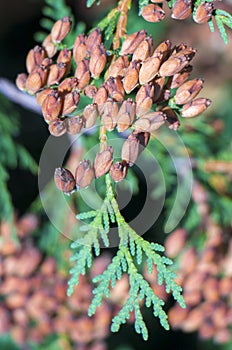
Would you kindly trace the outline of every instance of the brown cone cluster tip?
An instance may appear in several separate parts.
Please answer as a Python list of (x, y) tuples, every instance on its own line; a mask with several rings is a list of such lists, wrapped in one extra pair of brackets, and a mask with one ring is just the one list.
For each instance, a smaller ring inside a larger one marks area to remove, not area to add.
[[(55, 23), (51, 32), (45, 40), (42, 47), (37, 46), (30, 50), (26, 59), (27, 74), (23, 73), (18, 76), (16, 83), (19, 88), (35, 95), (37, 102), (41, 105), (43, 117), (48, 124), (49, 132), (54, 136), (60, 136), (66, 133), (74, 135), (79, 133), (85, 128), (90, 128), (95, 125), (99, 116), (101, 125), (109, 132), (117, 129), (118, 132), (124, 132), (131, 127), (133, 131), (124, 143), (122, 151), (122, 160), (113, 164), (113, 150), (111, 146), (96, 155), (92, 169), (87, 160), (80, 167), (84, 177), (79, 182), (75, 179), (77, 187), (87, 187), (94, 177), (99, 177), (109, 172), (114, 181), (119, 181), (126, 176), (128, 166), (134, 164), (140, 152), (141, 135), (147, 135), (154, 132), (166, 123), (170, 129), (177, 130), (180, 124), (178, 117), (191, 118), (201, 114), (210, 104), (210, 100), (202, 97), (196, 98), (203, 86), (203, 79), (188, 79), (192, 70), (191, 62), (197, 50), (182, 43), (173, 47), (169, 40), (165, 40), (155, 47), (153, 40), (143, 29), (127, 36), (123, 43), (118, 57), (113, 56), (106, 59), (109, 55), (102, 41), (102, 34), (99, 28), (94, 29), (88, 36), (81, 34), (75, 38), (73, 49), (62, 48), (60, 51), (57, 44), (61, 42), (70, 30), (71, 22), (66, 17)], [(160, 5), (154, 3), (144, 7), (143, 16), (152, 19), (154, 15), (161, 14)], [(77, 111), (83, 95), (91, 99), (90, 103), (86, 104), (81, 112)], [(95, 80), (104, 74), (105, 79), (97, 88)], [(67, 189), (58, 183), (58, 188), (68, 193), (74, 189)], [(180, 4), (189, 5), (189, 1), (176, 1), (176, 6)], [(74, 76), (71, 70), (71, 60), (75, 62)], [(52, 43), (55, 48), (52, 55)]]

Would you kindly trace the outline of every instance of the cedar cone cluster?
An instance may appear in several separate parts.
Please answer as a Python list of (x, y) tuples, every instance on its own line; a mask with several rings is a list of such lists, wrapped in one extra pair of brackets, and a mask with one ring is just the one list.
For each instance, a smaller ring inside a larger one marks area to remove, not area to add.
[[(17, 235), (20, 241), (20, 245), (12, 239), (11, 226), (7, 223), (1, 223), (0, 228), (1, 239), (0, 246), (1, 263), (0, 268), (0, 334), (9, 333), (15, 342), (26, 349), (29, 342), (38, 344), (43, 343), (46, 337), (56, 334), (58, 338), (59, 348), (64, 349), (97, 350), (106, 350), (106, 344), (102, 341), (108, 336), (111, 320), (117, 311), (122, 301), (127, 297), (128, 289), (128, 281), (119, 281), (120, 285), (116, 287), (117, 295), (113, 290), (109, 302), (103, 302), (102, 306), (98, 308), (94, 316), (89, 318), (87, 313), (92, 297), (92, 291), (93, 287), (87, 276), (80, 276), (80, 280), (73, 296), (67, 298), (66, 293), (67, 285), (66, 272), (58, 269), (55, 258), (44, 256), (34, 244), (30, 233), (38, 227), (38, 219), (33, 215), (27, 214), (16, 222)], [(94, 261), (90, 278), (103, 272), (111, 259), (105, 254)], [(69, 343), (72, 341), (73, 347)]]
[[(55, 179), (59, 189), (68, 194), (77, 188), (86, 188), (96, 176), (96, 179), (109, 171), (113, 180), (117, 182), (123, 180), (127, 173), (127, 169), (134, 164), (139, 154), (149, 141), (150, 134), (159, 128), (165, 123), (172, 129), (177, 130), (180, 124), (178, 117), (191, 118), (200, 114), (210, 105), (211, 101), (205, 98), (195, 98), (203, 87), (203, 79), (188, 79), (192, 70), (190, 63), (196, 52), (194, 48), (181, 44), (173, 47), (169, 40), (164, 41), (155, 48), (152, 37), (148, 36), (145, 30), (141, 30), (126, 37), (118, 56), (114, 55), (105, 49), (102, 39), (102, 33), (98, 27), (86, 37), (82, 34), (76, 37), (72, 50), (67, 48), (61, 49), (58, 53), (58, 46), (71, 29), (71, 21), (67, 16), (55, 23), (49, 35), (44, 41), (41, 47), (37, 46), (28, 52), (26, 63), (28, 74), (23, 73), (18, 75), (16, 83), (19, 88), (35, 95), (38, 102), (41, 106), (44, 119), (49, 125), (49, 130), (52, 135), (59, 136), (65, 133), (76, 134), (83, 130), (94, 126), (98, 117), (102, 126), (108, 131), (113, 131), (116, 127), (118, 132), (124, 132), (131, 126), (132, 131), (122, 147), (121, 160), (113, 164), (113, 147), (105, 147), (96, 157), (93, 165), (87, 160), (83, 160), (77, 168), (75, 177), (65, 169), (56, 169)], [(76, 112), (79, 103), (83, 95), (88, 96), (92, 103), (87, 104), (81, 113)], [(98, 88), (94, 85), (104, 71), (105, 80)], [(76, 67), (74, 77), (71, 72), (72, 62)], [(133, 100), (131, 92), (136, 96)]]
[[(173, 6), (171, 4), (171, 18), (178, 20), (184, 20), (192, 15), (193, 19), (196, 23), (201, 24), (208, 22), (214, 14), (214, 6), (213, 2), (203, 2), (197, 5), (195, 0), (176, 0)], [(169, 5), (171, 2), (170, 0), (164, 1), (166, 0), (151, 0), (151, 4), (146, 5), (142, 9), (141, 14), (144, 19), (149, 22), (158, 22), (162, 21), (165, 17), (165, 12), (163, 6), (165, 2)]]
[(203, 339), (209, 339), (213, 338), (216, 343), (228, 343), (231, 339), (232, 313), (232, 247), (231, 228), (223, 229), (214, 222), (210, 215), (210, 211), (207, 201), (207, 193), (200, 183), (195, 182), (193, 189), (193, 199), (197, 205), (199, 215), (201, 216), (203, 229), (206, 235), (206, 238), (202, 249), (197, 250), (194, 246), (186, 247), (187, 235), (186, 230), (180, 228), (174, 231), (167, 239), (165, 243), (166, 253), (170, 258), (179, 258), (179, 269), (178, 278), (183, 289), (183, 294), (186, 304), (186, 309), (182, 309), (176, 304), (169, 310), (169, 321), (173, 329), (180, 329), (185, 332), (191, 332), (198, 331), (199, 336)]

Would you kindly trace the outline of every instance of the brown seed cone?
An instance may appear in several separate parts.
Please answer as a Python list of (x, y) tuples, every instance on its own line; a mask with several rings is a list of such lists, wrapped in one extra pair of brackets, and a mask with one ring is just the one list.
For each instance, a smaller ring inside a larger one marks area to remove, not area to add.
[(50, 66), (47, 82), (47, 85), (51, 85), (58, 84), (61, 79), (63, 78), (67, 71), (67, 67), (65, 63), (57, 63), (59, 64), (54, 64)]
[(184, 68), (188, 65), (191, 59), (189, 55), (185, 54), (187, 55), (177, 56), (172, 56), (162, 64), (159, 70), (159, 72), (160, 76), (165, 77), (171, 76), (178, 73)]
[(67, 36), (71, 29), (71, 21), (70, 17), (66, 16), (61, 19), (55, 22), (55, 23), (52, 28), (51, 33), (51, 37), (53, 42), (55, 43), (59, 43)]
[(75, 188), (76, 187), (76, 183), (74, 177), (70, 171), (64, 168), (56, 168), (55, 170), (54, 177), (55, 185), (56, 185), (58, 189), (67, 194), (71, 193)]
[(123, 43), (122, 46), (120, 54), (123, 55), (133, 54), (135, 50), (138, 46), (145, 38), (147, 34), (148, 33), (144, 30), (140, 30), (140, 31), (134, 33), (128, 36)]
[(65, 120), (66, 130), (68, 134), (74, 135), (78, 134), (81, 130), (83, 126), (83, 118), (80, 116), (72, 116), (74, 117), (69, 117)]
[(126, 162), (117, 162), (113, 164), (110, 169), (110, 175), (112, 179), (116, 182), (120, 182), (120, 181), (124, 180), (127, 174), (127, 172), (128, 166)]
[(201, 3), (197, 8), (193, 16), (194, 21), (199, 24), (201, 24), (205, 23), (211, 19), (214, 8), (214, 4), (213, 3), (205, 2), (206, 3)]
[(64, 96), (63, 105), (61, 114), (65, 116), (71, 114), (77, 107), (80, 100), (80, 94), (77, 92), (79, 91), (73, 91), (69, 93), (68, 93)]
[(203, 112), (210, 106), (211, 102), (211, 100), (206, 98), (198, 98), (194, 100), (187, 103), (188, 104), (183, 105), (183, 107), (181, 111), (181, 116), (185, 118), (190, 118), (195, 117), (202, 113)]
[(203, 80), (201, 79), (194, 79), (189, 81), (188, 81), (183, 84), (178, 88), (174, 97), (176, 104), (184, 104), (189, 102), (198, 95), (198, 94), (203, 87)]
[(135, 130), (140, 131), (144, 131), (151, 132), (156, 130), (160, 128), (164, 123), (166, 118), (165, 114), (159, 111), (158, 112), (154, 112), (148, 113), (140, 118), (136, 120), (135, 124), (134, 125)]
[(46, 83), (48, 75), (48, 69), (40, 66), (41, 67), (36, 68), (33, 72), (31, 72), (27, 78), (26, 83), (26, 89), (30, 94), (34, 94), (40, 90)]
[(182, 20), (185, 19), (191, 15), (192, 11), (192, 0), (176, 0), (176, 1), (173, 7), (172, 8), (172, 12), (171, 17), (178, 20)]
[(136, 87), (138, 84), (139, 75), (140, 63), (137, 61), (132, 61), (127, 69), (126, 69), (124, 77), (122, 81), (123, 83), (123, 87), (125, 90), (127, 94), (131, 93)]
[(39, 66), (47, 55), (46, 54), (45, 50), (41, 47), (37, 45), (38, 46), (36, 46), (28, 52), (26, 59), (26, 64), (27, 72), (30, 73), (34, 70), (36, 66)]
[(78, 80), (78, 87), (81, 91), (83, 89), (89, 84), (90, 80), (89, 62), (86, 58), (79, 62), (75, 71), (75, 76)]
[(102, 110), (101, 115), (101, 121), (102, 123), (108, 131), (112, 131), (115, 128), (116, 124), (116, 118), (118, 114), (118, 104), (111, 99), (108, 99), (105, 103)]
[(189, 77), (192, 71), (193, 67), (190, 65), (188, 65), (178, 73), (173, 75), (173, 76), (169, 85), (171, 89), (177, 88), (181, 86)]
[(112, 164), (113, 160), (113, 150), (112, 146), (108, 146), (105, 150), (100, 153), (97, 153), (94, 162), (94, 167), (96, 179), (107, 173), (109, 170)]
[(64, 121), (62, 120), (56, 119), (58, 120), (53, 121), (49, 123), (49, 127), (48, 127), (50, 134), (56, 137), (58, 137), (64, 135), (66, 132), (66, 126)]
[(89, 160), (85, 160), (81, 161), (76, 170), (75, 176), (76, 184), (79, 188), (84, 188), (88, 187), (95, 177), (94, 169), (93, 168)]
[(106, 101), (108, 97), (108, 92), (103, 84), (98, 90), (95, 96), (94, 97), (93, 102), (97, 104), (99, 112), (101, 112), (105, 102), (106, 102)]
[(49, 58), (51, 58), (56, 54), (58, 50), (57, 46), (53, 43), (51, 34), (49, 34), (44, 40), (42, 44), (43, 48), (45, 49), (47, 54)]
[(149, 57), (143, 62), (142, 63), (139, 74), (139, 81), (141, 85), (147, 84), (148, 83), (155, 77), (159, 70), (161, 62), (161, 59), (158, 57)]
[(73, 52), (73, 57), (76, 63), (77, 63), (83, 60), (86, 56), (87, 50), (86, 46), (86, 42), (84, 34), (80, 34), (80, 35), (76, 37), (76, 39), (74, 43)]
[(153, 57), (157, 57), (163, 60), (171, 53), (171, 49), (172, 43), (171, 44), (170, 40), (165, 40), (158, 45), (154, 51), (153, 56)]
[(60, 51), (58, 56), (57, 59), (57, 63), (64, 63), (69, 64), (71, 61), (72, 55), (72, 51), (66, 48)]
[(154, 102), (158, 101), (161, 96), (163, 89), (166, 80), (165, 77), (158, 77), (153, 80), (154, 92), (153, 102)]
[(124, 143), (122, 147), (121, 156), (122, 160), (126, 162), (129, 166), (133, 166), (133, 165), (136, 161), (140, 153), (142, 152), (149, 142), (150, 134), (146, 132), (141, 132), (133, 131), (129, 136), (127, 140)]
[(149, 22), (158, 22), (162, 21), (165, 17), (165, 11), (158, 5), (152, 4), (148, 4), (142, 8), (142, 10), (141, 14), (144, 19)]
[(136, 95), (136, 115), (139, 117), (149, 112), (151, 108), (153, 103), (154, 91), (154, 86), (149, 84), (145, 84), (147, 85), (141, 86)]
[(97, 118), (99, 114), (98, 110), (97, 105), (98, 104), (94, 103), (86, 106), (83, 112), (84, 124), (85, 128), (90, 128), (94, 126), (96, 122)]
[(107, 72), (107, 77), (114, 77), (116, 78), (117, 76), (124, 77), (126, 68), (128, 67), (130, 63), (127, 55), (123, 56), (121, 56), (110, 64), (110, 65)]
[(54, 92), (56, 91), (51, 88), (47, 88), (43, 90), (36, 95), (36, 101), (39, 105), (43, 106), (42, 105), (44, 101), (47, 97), (49, 95), (53, 93), (56, 93)]
[(131, 134), (130, 134), (126, 141), (123, 144), (121, 152), (121, 157), (123, 161), (127, 163), (130, 167), (134, 165), (139, 155), (139, 140), (135, 134), (133, 133)]
[(117, 128), (119, 132), (122, 132), (126, 130), (134, 122), (135, 116), (136, 105), (134, 101), (133, 103), (133, 100), (129, 98), (123, 102), (119, 110), (117, 117)]
[(20, 73), (22, 74), (18, 74), (16, 80), (16, 86), (17, 86), (19, 90), (23, 91), (26, 90), (26, 82), (28, 75), (25, 73)]
[(44, 100), (42, 104), (42, 113), (44, 117), (44, 119), (48, 122), (56, 120), (58, 116), (62, 115), (61, 114), (63, 103), (62, 99), (61, 98), (55, 90), (52, 90), (52, 93), (47, 96)]
[(154, 45), (153, 40), (151, 36), (147, 37), (138, 45), (138, 46), (135, 50), (132, 57), (132, 61), (143, 61), (147, 59), (147, 58), (151, 56), (154, 50)]
[(175, 130), (175, 131), (179, 129), (180, 123), (176, 114), (173, 109), (167, 106), (161, 109), (161, 111), (165, 114), (169, 129)]
[(114, 101), (119, 102), (123, 102), (125, 95), (125, 93), (123, 85), (121, 81), (120, 77), (112, 78), (114, 77), (109, 77), (107, 81), (105, 83), (105, 87), (110, 95)]
[(103, 43), (100, 43), (102, 44), (96, 46), (91, 52), (89, 67), (90, 73), (91, 71), (91, 76), (95, 78), (99, 78), (105, 67), (107, 61), (106, 54), (106, 50)]
[(94, 98), (98, 90), (96, 86), (94, 85), (87, 85), (89, 86), (85, 87), (84, 91), (84, 95), (85, 95), (92, 99)]
[(92, 52), (92, 50), (94, 50), (96, 46), (101, 44), (102, 40), (102, 37), (100, 28), (97, 28), (93, 30), (86, 39), (86, 48), (88, 53), (91, 54)]
[(72, 91), (77, 86), (78, 80), (76, 77), (69, 77), (67, 78), (66, 78), (59, 84), (58, 89), (59, 94), (65, 95), (66, 94)]

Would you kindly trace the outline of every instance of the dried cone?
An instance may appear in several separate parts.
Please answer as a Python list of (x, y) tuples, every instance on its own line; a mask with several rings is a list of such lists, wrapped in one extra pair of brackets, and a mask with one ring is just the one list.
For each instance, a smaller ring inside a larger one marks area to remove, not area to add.
[(151, 36), (147, 37), (138, 45), (138, 46), (135, 50), (132, 57), (132, 61), (143, 61), (146, 59), (150, 56), (151, 56), (154, 50), (154, 45), (153, 40)]
[(129, 65), (130, 62), (129, 61), (128, 56), (120, 56), (120, 57), (111, 63), (108, 70), (107, 75), (109, 77), (116, 77), (118, 76), (123, 77), (125, 74), (125, 70)]
[(130, 167), (134, 165), (139, 155), (139, 140), (135, 134), (133, 133), (132, 133), (123, 144), (121, 152), (121, 157), (123, 161), (127, 163)]
[(115, 128), (116, 124), (116, 118), (118, 114), (118, 104), (111, 99), (108, 99), (104, 104), (101, 116), (101, 121), (102, 123), (108, 131), (112, 131)]
[(145, 30), (141, 30), (139, 31), (134, 33), (128, 36), (123, 43), (122, 46), (120, 54), (123, 55), (133, 54), (135, 50), (142, 41), (146, 38), (147, 33)]
[(94, 169), (93, 168), (89, 160), (85, 160), (81, 161), (76, 170), (75, 176), (76, 184), (79, 188), (84, 188), (88, 187), (95, 177)]
[(79, 80), (75, 77), (69, 77), (65, 79), (59, 84), (58, 89), (59, 94), (65, 95), (66, 94), (70, 92), (74, 89), (76, 88), (78, 81)]
[(132, 61), (130, 65), (125, 72), (125, 74), (123, 80), (123, 86), (127, 94), (128, 94), (134, 90), (138, 84), (139, 75), (140, 63), (136, 61)]
[(93, 102), (97, 104), (99, 112), (101, 112), (105, 102), (106, 102), (108, 97), (108, 93), (105, 87), (105, 86), (102, 85), (98, 90), (95, 96), (94, 97)]
[(76, 90), (65, 95), (64, 98), (62, 111), (62, 115), (67, 115), (72, 113), (77, 107), (80, 100), (80, 95)]
[(52, 28), (51, 33), (52, 42), (59, 43), (67, 36), (71, 29), (71, 21), (70, 17), (66, 16), (56, 22), (55, 23)]
[(198, 94), (203, 87), (203, 80), (201, 79), (194, 79), (189, 81), (188, 81), (183, 84), (178, 88), (174, 97), (176, 104), (184, 104), (189, 102), (198, 95)]
[(99, 78), (100, 75), (104, 69), (106, 64), (107, 59), (106, 58), (106, 50), (102, 42), (101, 44), (96, 46), (91, 52), (90, 60), (89, 65), (89, 69), (93, 78)]
[(56, 91), (51, 88), (47, 88), (45, 89), (44, 89), (36, 95), (36, 101), (39, 105), (43, 106), (42, 105), (44, 101), (47, 97), (49, 95), (53, 93), (54, 92)]
[(27, 72), (30, 73), (34, 70), (35, 67), (41, 65), (42, 62), (47, 55), (46, 54), (45, 50), (41, 47), (37, 45), (32, 49), (29, 52), (26, 58), (26, 64)]
[(167, 106), (161, 109), (161, 111), (165, 114), (166, 120), (169, 125), (169, 129), (175, 130), (175, 131), (179, 129), (180, 123), (178, 119), (176, 114), (173, 109)]
[(86, 39), (86, 48), (88, 53), (91, 54), (92, 52), (92, 50), (94, 50), (96, 46), (101, 44), (102, 38), (101, 32), (100, 28), (97, 28), (93, 30)]
[(141, 132), (133, 131), (132, 133), (124, 143), (122, 147), (121, 156), (122, 159), (130, 166), (132, 166), (136, 161), (140, 153), (142, 152), (149, 142), (150, 134), (146, 132)]
[(42, 45), (46, 51), (47, 55), (51, 58), (56, 54), (58, 50), (57, 46), (53, 43), (51, 34), (49, 34), (44, 40), (42, 44)]
[(132, 125), (133, 122), (135, 118), (135, 112), (136, 106), (135, 101), (134, 103), (132, 99), (126, 99), (122, 104), (119, 110), (117, 117), (117, 128), (119, 132), (122, 132), (128, 129), (130, 125)]
[(190, 65), (188, 65), (178, 73), (174, 74), (171, 81), (170, 86), (171, 89), (177, 88), (181, 86), (189, 77), (192, 71), (192, 66)]
[(75, 188), (76, 187), (76, 183), (74, 178), (71, 172), (68, 170), (64, 168), (57, 168), (55, 169), (54, 180), (56, 185), (58, 189), (67, 194), (71, 193)]
[(64, 76), (67, 72), (67, 67), (66, 63), (63, 63), (62, 62), (55, 64), (51, 65), (50, 70), (49, 68), (49, 73), (47, 81), (47, 85), (51, 85), (58, 84), (59, 82)]
[(203, 112), (210, 106), (211, 102), (211, 100), (206, 98), (198, 98), (192, 101), (191, 101), (184, 105), (181, 111), (181, 116), (185, 118), (190, 118), (195, 117)]
[(85, 87), (84, 91), (84, 95), (90, 97), (88, 98), (93, 99), (95, 96), (98, 90), (96, 86), (94, 85), (89, 85)]
[(22, 74), (18, 74), (16, 80), (16, 84), (19, 90), (23, 91), (26, 90), (26, 83), (27, 77), (28, 77), (26, 73), (20, 73)]
[(197, 8), (193, 16), (194, 21), (199, 24), (202, 24), (207, 22), (211, 19), (214, 8), (214, 4), (209, 2), (203, 2), (205, 3), (201, 3)]
[(76, 63), (80, 62), (81, 61), (85, 58), (87, 50), (86, 46), (86, 42), (84, 34), (80, 34), (80, 35), (76, 37), (76, 39), (74, 43), (73, 52), (73, 57)]
[(65, 120), (66, 130), (68, 134), (74, 135), (78, 134), (81, 130), (83, 126), (83, 118), (79, 116), (72, 116), (74, 117), (70, 117)]
[(26, 89), (30, 94), (34, 94), (40, 90), (46, 83), (48, 75), (48, 69), (41, 66), (39, 66), (39, 67), (32, 71), (27, 78), (26, 83)]
[(78, 80), (78, 88), (81, 90), (86, 87), (89, 83), (90, 79), (89, 62), (86, 58), (84, 59), (78, 63), (77, 67), (75, 71), (75, 76)]
[(151, 85), (147, 84), (143, 86), (141, 86), (136, 95), (136, 115), (139, 117), (149, 112), (151, 108), (153, 103), (154, 91), (154, 85)]
[(192, 12), (192, 0), (176, 0), (173, 7), (172, 8), (172, 12), (171, 16), (173, 19), (182, 20), (183, 20), (190, 16)]
[(97, 106), (97, 104), (95, 103), (91, 104), (90, 104), (85, 107), (83, 114), (85, 128), (90, 128), (94, 126), (96, 122), (97, 118), (99, 114)]
[(147, 84), (149, 82), (155, 77), (159, 70), (161, 63), (161, 59), (158, 57), (149, 57), (142, 63), (139, 74), (139, 81), (141, 85)]
[(141, 14), (144, 19), (149, 22), (158, 22), (162, 21), (165, 17), (165, 12), (159, 5), (151, 4), (150, 4), (143, 7), (142, 10)]
[(44, 118), (47, 122), (54, 121), (57, 117), (61, 115), (62, 108), (63, 102), (61, 98), (55, 90), (53, 90), (51, 94), (48, 95), (45, 99), (42, 104), (42, 111)]
[(159, 74), (162, 76), (166, 77), (167, 76), (171, 76), (180, 72), (181, 70), (187, 66), (197, 51), (189, 47), (189, 49), (183, 50), (179, 52), (174, 55), (171, 55), (161, 66), (159, 70)]
[(96, 179), (107, 173), (109, 170), (112, 164), (113, 160), (113, 150), (112, 146), (108, 146), (105, 150), (100, 153), (97, 153), (94, 162), (94, 167)]
[(164, 123), (166, 118), (164, 113), (160, 112), (150, 112), (152, 113), (148, 113), (140, 118), (136, 120), (135, 125), (134, 123), (135, 130), (140, 131), (144, 131), (151, 132), (156, 130), (160, 128)]
[(108, 77), (110, 78), (105, 82), (105, 87), (108, 91), (109, 95), (111, 96), (113, 100), (119, 102), (123, 102), (125, 94), (125, 93), (120, 77), (115, 77), (117, 78), (112, 77)]
[(124, 180), (127, 174), (127, 172), (128, 166), (126, 162), (117, 162), (111, 166), (110, 171), (110, 175), (112, 179), (116, 182), (120, 182), (120, 181)]
[(50, 122), (49, 126), (48, 130), (49, 129), (50, 134), (56, 137), (58, 137), (64, 135), (66, 132), (66, 126), (64, 121), (62, 120), (57, 119), (57, 120)]

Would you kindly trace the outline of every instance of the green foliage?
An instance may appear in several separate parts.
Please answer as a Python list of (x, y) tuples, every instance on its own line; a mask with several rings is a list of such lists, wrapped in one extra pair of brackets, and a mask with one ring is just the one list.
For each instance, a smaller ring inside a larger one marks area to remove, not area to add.
[(217, 9), (215, 12), (215, 19), (218, 29), (225, 44), (228, 44), (228, 38), (225, 27), (226, 26), (232, 29), (232, 16), (228, 12), (223, 10)]
[(78, 284), (79, 276), (85, 274), (92, 264), (93, 258), (93, 249), (96, 256), (100, 255), (100, 239), (102, 240), (105, 247), (109, 246), (108, 234), (110, 230), (111, 223), (117, 223), (119, 237), (120, 241), (118, 251), (105, 271), (92, 280), (97, 285), (93, 292), (94, 297), (89, 308), (89, 317), (95, 313), (97, 307), (100, 306), (104, 298), (110, 296), (110, 289), (115, 287), (116, 281), (121, 279), (123, 274), (128, 274), (130, 287), (128, 299), (119, 312), (113, 319), (111, 330), (116, 333), (121, 325), (125, 323), (130, 316), (131, 312), (135, 312), (135, 329), (137, 333), (141, 333), (145, 341), (148, 337), (148, 332), (140, 308), (139, 301), (144, 300), (147, 307), (152, 306), (154, 316), (159, 317), (161, 325), (166, 329), (169, 329), (166, 312), (163, 309), (164, 301), (155, 295), (149, 284), (139, 271), (139, 267), (144, 261), (147, 266), (148, 273), (152, 274), (153, 266), (156, 266), (158, 274), (157, 283), (161, 285), (165, 282), (167, 294), (172, 292), (173, 296), (182, 307), (185, 307), (184, 299), (181, 294), (182, 288), (174, 282), (176, 276), (170, 268), (172, 261), (164, 256), (159, 255), (165, 250), (162, 246), (158, 244), (148, 242), (141, 237), (126, 223), (119, 210), (118, 205), (115, 199), (111, 182), (109, 175), (106, 175), (106, 197), (100, 209), (98, 210), (80, 214), (76, 217), (80, 220), (86, 220), (93, 219), (92, 221), (81, 228), (84, 232), (83, 237), (72, 243), (71, 248), (76, 250), (71, 259), (75, 263), (74, 267), (69, 271), (72, 275), (69, 281), (68, 295), (72, 295), (75, 285)]
[(100, 4), (100, 0), (87, 0), (86, 2), (86, 6), (89, 8), (96, 3), (98, 6)]
[(0, 157), (0, 185), (1, 189), (0, 196), (0, 220), (5, 220), (13, 223), (14, 212), (10, 194), (7, 185), (9, 178), (9, 169), (13, 169), (18, 166), (23, 169), (30, 170), (34, 175), (37, 171), (37, 165), (25, 148), (21, 145), (15, 139), (19, 132), (19, 124), (17, 115), (14, 111), (10, 102), (0, 95), (0, 150), (1, 148)]

